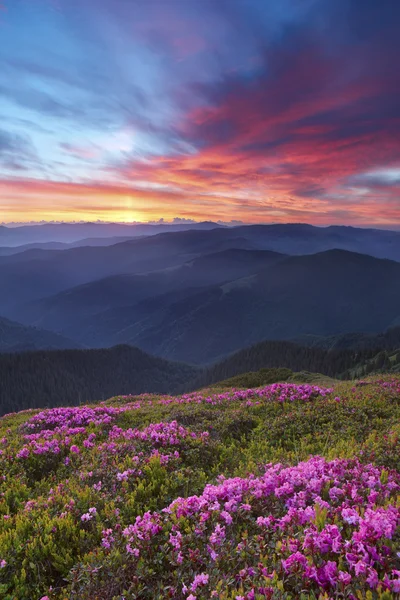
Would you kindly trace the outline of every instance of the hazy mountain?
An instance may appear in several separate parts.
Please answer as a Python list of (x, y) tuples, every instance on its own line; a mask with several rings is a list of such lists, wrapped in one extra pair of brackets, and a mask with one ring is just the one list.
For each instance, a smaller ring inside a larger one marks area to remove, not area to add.
[(100, 238), (150, 236), (166, 233), (173, 233), (182, 234), (189, 230), (213, 231), (213, 239), (242, 238), (253, 243), (253, 248), (273, 250), (288, 254), (308, 254), (336, 248), (368, 254), (381, 258), (400, 260), (400, 231), (365, 229), (343, 226), (317, 227), (305, 224), (248, 225), (231, 228), (226, 228), (211, 222), (204, 223), (150, 224), (111, 224), (99, 223), (53, 224), (49, 223), (38, 225), (11, 227), (0, 226), (0, 246), (15, 246), (26, 244), (49, 242), (70, 243), (89, 238)]
[[(205, 230), (189, 230), (136, 238), (108, 246), (86, 246), (61, 250), (32, 248), (16, 254), (0, 257), (0, 309), (3, 315), (21, 322), (55, 331), (84, 345), (97, 347), (128, 343), (164, 357), (196, 363), (210, 362), (252, 343), (265, 339), (291, 339), (306, 336), (330, 337), (350, 332), (374, 334), (400, 323), (399, 282), (399, 263), (343, 250), (330, 250), (309, 254), (313, 249), (332, 245), (358, 247), (370, 252), (398, 255), (400, 232), (344, 227), (319, 228), (307, 225), (264, 225), (206, 229), (213, 224), (204, 224)], [(283, 256), (267, 248), (286, 249), (292, 256)]]
[(101, 238), (125, 236), (130, 237), (155, 235), (164, 232), (175, 232), (193, 229), (207, 230), (223, 226), (213, 222), (187, 223), (158, 223), (154, 224), (144, 223), (134, 223), (130, 224), (120, 223), (88, 223), (46, 223), (30, 225), (24, 225), (13, 227), (0, 226), (0, 246), (16, 246), (24, 244), (51, 242), (62, 242), (69, 243), (88, 238)]
[[(168, 268), (164, 270), (138, 275), (120, 275), (106, 278), (72, 288), (53, 296), (20, 307), (18, 316), (28, 323), (62, 332), (64, 331), (83, 339), (88, 326), (93, 330), (98, 329), (100, 334), (98, 338), (102, 344), (100, 320), (88, 321), (88, 317), (112, 309), (118, 308), (117, 313), (118, 320), (122, 315), (120, 308), (136, 304), (146, 299), (151, 299), (169, 292), (188, 289), (184, 297), (192, 294), (192, 288), (218, 284), (256, 273), (268, 266), (282, 260), (284, 255), (268, 251), (231, 249), (220, 252), (204, 255), (180, 266)], [(132, 315), (128, 312), (130, 320), (125, 324), (129, 325)]]
[(26, 326), (16, 322), (0, 317), (0, 353), (7, 352), (18, 352), (30, 350), (53, 349), (79, 348), (79, 344), (53, 332)]
[(264, 248), (292, 255), (312, 254), (333, 249), (341, 249), (366, 254), (380, 258), (387, 258), (400, 261), (400, 231), (395, 231), (372, 229), (364, 229), (346, 226), (317, 227), (305, 224), (276, 224), (274, 225), (265, 225), (243, 226), (234, 229), (236, 234), (252, 240), (256, 248)]
[(88, 246), (107, 246), (112, 245), (133, 239), (133, 236), (122, 236), (118, 237), (96, 238), (84, 238), (84, 239), (69, 243), (63, 242), (39, 242), (15, 246), (8, 246), (0, 247), (0, 256), (10, 256), (15, 254), (19, 254), (28, 250), (66, 250), (79, 247)]
[[(266, 339), (291, 339), (306, 335), (329, 336), (350, 332), (377, 333), (397, 324), (400, 314), (400, 263), (340, 250), (332, 250), (312, 255), (286, 257), (265, 251), (232, 249), (211, 255), (202, 254), (219, 243), (218, 236), (227, 230), (214, 230), (207, 232), (195, 231), (161, 235), (123, 243), (104, 248), (78, 248), (73, 250), (44, 252), (47, 257), (28, 261), (21, 260), (22, 254), (0, 259), (0, 273), (9, 268), (8, 278), (23, 289), (19, 294), (13, 293), (8, 282), (3, 301), (10, 301), (9, 311), (20, 321), (61, 332), (85, 345), (98, 347), (127, 343), (164, 357), (196, 363), (210, 362), (247, 345)], [(101, 279), (34, 303), (21, 301), (45, 295), (45, 291), (85, 276), (96, 280), (95, 275), (114, 268), (137, 273)], [(162, 271), (146, 273), (150, 266), (163, 266)], [(258, 227), (249, 229), (254, 233), (253, 243), (257, 241)], [(42, 258), (44, 251), (28, 251), (30, 255), (35, 252)]]
[(52, 295), (74, 286), (117, 274), (131, 273), (144, 273), (182, 264), (207, 252), (214, 252), (234, 247), (235, 242), (229, 235), (220, 240), (218, 236), (218, 228), (210, 231), (187, 231), (179, 233), (171, 233), (141, 238), (105, 247), (83, 247), (66, 250), (51, 250), (33, 249), (9, 256), (0, 257), (0, 279), (4, 284), (0, 289), (0, 310), (9, 317), (14, 316), (13, 308), (19, 304)]
[(59, 250), (66, 249), (70, 248), (70, 245), (65, 243), (59, 242), (45, 242), (41, 243), (37, 243), (25, 244), (18, 246), (8, 246), (0, 247), (0, 256), (9, 256), (30, 250), (34, 249), (53, 250)]
[(395, 324), (400, 312), (400, 264), (393, 261), (375, 259), (371, 257), (337, 250), (308, 256), (288, 257), (258, 274), (226, 284), (205, 289), (186, 298), (155, 308), (149, 305), (142, 310), (148, 314), (119, 333), (118, 342), (126, 341), (158, 355), (195, 363), (205, 363), (256, 342), (267, 339), (288, 339), (309, 334), (325, 336), (354, 331), (377, 333)]
[(204, 254), (237, 247), (242, 249), (269, 250), (295, 255), (312, 253), (333, 248), (340, 248), (400, 260), (400, 232), (355, 229), (350, 227), (334, 227), (322, 228), (296, 224), (292, 225), (261, 225), (230, 228), (214, 228), (210, 230), (194, 230), (164, 233), (123, 242), (105, 247), (84, 247), (65, 250), (53, 250), (33, 249), (9, 256), (0, 257), (0, 279), (4, 285), (0, 289), (0, 310), (8, 316), (12, 316), (9, 310), (20, 303), (52, 295), (74, 286), (117, 274), (138, 274), (180, 265)]

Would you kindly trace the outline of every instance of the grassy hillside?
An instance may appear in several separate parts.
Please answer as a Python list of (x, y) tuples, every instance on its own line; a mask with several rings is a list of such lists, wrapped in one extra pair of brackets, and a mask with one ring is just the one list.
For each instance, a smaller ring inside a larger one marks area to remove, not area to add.
[(238, 389), (246, 389), (264, 386), (274, 383), (282, 382), (301, 383), (320, 385), (327, 387), (332, 387), (340, 381), (331, 377), (318, 373), (313, 373), (305, 371), (293, 372), (289, 369), (283, 368), (262, 368), (261, 370), (244, 373), (218, 382), (210, 386), (211, 389), (227, 389), (231, 388)]
[(274, 369), (264, 368), (257, 371), (252, 371), (231, 377), (225, 380), (219, 381), (210, 387), (219, 388), (253, 388), (277, 382), (286, 381), (293, 376), (293, 372), (289, 369), (283, 368)]
[(397, 446), (400, 433), (400, 377), (382, 377), (354, 383), (337, 383), (333, 389), (307, 384), (275, 384), (253, 390), (208, 390), (176, 397), (150, 395), (117, 397), (96, 405), (12, 414), (0, 419), (0, 596), (5, 600), (165, 600), (207, 600), (214, 597), (223, 600), (295, 600), (339, 598), (397, 600), (400, 589), (399, 570), (400, 513), (397, 505), (400, 486), (400, 457)]

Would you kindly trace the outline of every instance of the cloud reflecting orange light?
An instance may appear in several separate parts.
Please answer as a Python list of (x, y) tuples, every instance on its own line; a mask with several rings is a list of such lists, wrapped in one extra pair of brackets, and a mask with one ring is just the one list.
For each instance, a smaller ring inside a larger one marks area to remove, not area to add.
[[(400, 226), (400, 73), (396, 63), (400, 48), (397, 23), (400, 18), (400, 4), (390, 0), (378, 8), (373, 0), (340, 0), (302, 4), (289, 0), (277, 4), (254, 0), (244, 4), (239, 0), (224, 3), (171, 0), (166, 3), (150, 0), (135, 8), (134, 3), (88, 0), (83, 4), (59, 0), (64, 23), (49, 21), (48, 34), (63, 40), (68, 59), (63, 62), (47, 52), (35, 61), (9, 61), (5, 65), (21, 78), (14, 77), (5, 97), (15, 105), (11, 116), (21, 117), (25, 108), (39, 117), (31, 122), (30, 134), (18, 133), (0, 130), (0, 221), (43, 219), (127, 221), (182, 218), (253, 222), (308, 222), (316, 224), (342, 223), (357, 225)], [(76, 57), (70, 60), (71, 45), (85, 62), (81, 70)], [(18, 88), (19, 83), (32, 78), (34, 87)], [(14, 12), (25, 23), (22, 3)], [(76, 29), (76, 15), (80, 17), (82, 29)], [(0, 96), (5, 93), (0, 74)], [(40, 17), (35, 26), (40, 29), (44, 22)]]
[[(127, 222), (156, 220), (162, 217), (166, 220), (172, 220), (176, 215), (197, 220), (211, 219), (228, 221), (239, 220), (246, 222), (308, 222), (321, 225), (345, 222), (349, 224), (389, 226), (400, 222), (400, 208), (395, 191), (391, 200), (387, 200), (387, 192), (382, 200), (377, 196), (356, 198), (351, 209), (347, 195), (341, 202), (336, 199), (333, 207), (328, 201), (322, 202), (318, 199), (294, 199), (277, 190), (269, 197), (259, 198), (243, 192), (229, 196), (211, 188), (208, 192), (185, 192), (149, 191), (123, 185), (61, 183), (32, 180), (0, 181), (0, 194), (2, 206), (2, 215), (8, 215), (10, 221), (51, 220), (94, 220), (98, 219)], [(375, 214), (378, 200), (382, 209), (379, 215)]]

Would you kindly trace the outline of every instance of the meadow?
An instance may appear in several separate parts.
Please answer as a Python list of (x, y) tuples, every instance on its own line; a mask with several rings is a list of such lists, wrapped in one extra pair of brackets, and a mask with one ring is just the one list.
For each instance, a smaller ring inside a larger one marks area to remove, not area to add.
[(335, 382), (332, 387), (307, 383), (277, 383), (254, 389), (215, 388), (174, 397), (154, 395), (122, 396), (88, 406), (23, 411), (4, 416), (0, 421), (0, 597), (5, 600), (204, 600), (215, 597), (224, 600), (305, 599), (394, 600), (400, 597), (400, 376), (381, 376), (355, 382)]

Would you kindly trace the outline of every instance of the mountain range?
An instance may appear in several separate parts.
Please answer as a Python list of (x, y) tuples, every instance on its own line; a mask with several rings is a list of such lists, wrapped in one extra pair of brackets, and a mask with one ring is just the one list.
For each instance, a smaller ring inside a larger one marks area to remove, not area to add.
[[(8, 226), (0, 225), (0, 246), (7, 246), (14, 247), (31, 244), (62, 243), (67, 245), (87, 239), (110, 239), (123, 236), (129, 238), (154, 235), (164, 232), (175, 232), (189, 230), (206, 230), (223, 226), (213, 222), (203, 222), (197, 223), (189, 220), (188, 222), (158, 223), (104, 223), (100, 222), (58, 223), (40, 223), (25, 225)], [(89, 245), (101, 245), (100, 243)]]
[[(228, 228), (210, 228), (215, 224), (202, 224), (205, 229), (163, 233), (127, 240), (107, 246), (85, 246), (63, 249), (30, 248), (22, 252), (0, 256), (0, 279), (3, 284), (0, 290), (0, 314), (12, 317), (10, 309), (21, 303), (49, 296), (79, 285), (114, 275), (147, 273), (181, 265), (195, 258), (228, 249), (267, 250), (290, 255), (312, 254), (334, 249), (340, 249), (400, 261), (400, 232), (357, 229), (349, 227), (334, 227), (320, 228), (307, 225), (259, 225)], [(16, 228), (3, 228), (14, 233)]]
[[(342, 335), (374, 336), (400, 323), (400, 232), (335, 226), (323, 228), (300, 224), (218, 227), (212, 223), (204, 223), (190, 230), (188, 225), (178, 225), (186, 230), (156, 233), (157, 226), (149, 225), (154, 235), (140, 236), (115, 243), (114, 235), (132, 226), (110, 226), (108, 230), (101, 224), (52, 224), (20, 228), (40, 232), (42, 226), (50, 237), (65, 231), (83, 236), (91, 232), (92, 237), (66, 243), (54, 240), (44, 244), (62, 244), (61, 248), (29, 247), (13, 254), (0, 252), (0, 315), (23, 325), (14, 326), (15, 341), (7, 334), (0, 338), (0, 351), (17, 349), (82, 347), (99, 348), (127, 344), (166, 359), (200, 365), (213, 363), (243, 348), (264, 340), (293, 340), (307, 346), (335, 345), (338, 338), (349, 347), (355, 347), (356, 339), (343, 341)], [(22, 327), (39, 328), (41, 338), (33, 342), (35, 329), (27, 329), (26, 338), (22, 336)], [(18, 236), (18, 228), (4, 228)], [(58, 335), (57, 340), (45, 336)]]
[[(229, 281), (255, 274), (268, 266), (280, 261), (285, 255), (267, 251), (231, 249), (225, 251), (204, 255), (179, 265), (148, 273), (116, 275), (74, 287), (58, 294), (18, 307), (14, 310), (14, 315), (24, 321), (41, 327), (63, 331), (69, 331), (69, 335), (81, 338), (82, 342), (91, 345), (95, 343), (93, 338), (88, 338), (86, 332), (93, 329), (97, 330), (98, 340), (97, 345), (112, 345), (113, 340), (106, 341), (107, 336), (117, 334), (145, 313), (165, 309), (169, 304), (194, 295), (199, 291)], [(115, 320), (110, 328), (109, 324)]]
[(123, 343), (137, 346), (150, 353), (170, 359), (198, 364), (210, 363), (239, 349), (265, 339), (288, 340), (308, 335), (324, 337), (352, 332), (376, 334), (400, 323), (400, 263), (340, 250), (333, 250), (307, 256), (291, 256), (265, 251), (231, 250), (198, 258), (178, 267), (145, 274), (115, 276), (72, 288), (68, 291), (13, 308), (13, 316), (21, 322), (54, 331), (86, 347), (105, 347)]
[(53, 241), (45, 242), (36, 242), (15, 246), (8, 246), (0, 247), (0, 256), (9, 256), (31, 250), (64, 250), (87, 246), (109, 246), (131, 240), (133, 236), (120, 236), (116, 237), (92, 238), (87, 238), (70, 243)]

